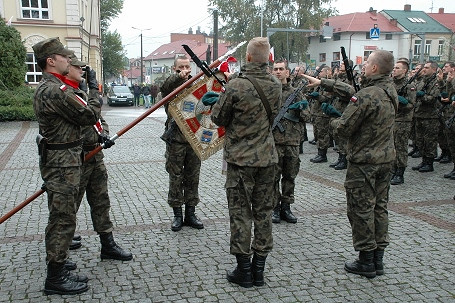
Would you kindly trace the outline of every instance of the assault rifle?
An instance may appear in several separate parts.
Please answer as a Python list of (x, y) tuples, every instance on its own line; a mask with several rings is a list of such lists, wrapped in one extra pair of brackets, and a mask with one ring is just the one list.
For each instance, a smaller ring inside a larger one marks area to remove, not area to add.
[(280, 109), (278, 114), (277, 115), (274, 119), (272, 126), (272, 130), (274, 130), (277, 126), (281, 133), (285, 131), (284, 127), (282, 126), (281, 121), (284, 117), (288, 110), (290, 105), (293, 103), (301, 91), (306, 88), (307, 80), (303, 80), (304, 84), (302, 85), (291, 94), (286, 100), (284, 104)]
[(315, 78), (319, 75), (322, 70), (326, 65), (327, 64), (321, 64), (317, 70), (316, 68), (314, 75), (313, 73), (313, 77), (315, 77)]
[(348, 59), (346, 54), (345, 49), (342, 45), (341, 48), (341, 53), (347, 76), (348, 79), (352, 84), (356, 92), (357, 92), (360, 90), (360, 86), (357, 84), (353, 74), (353, 70), (351, 65), (349, 63), (349, 59)]
[(398, 93), (399, 96), (405, 96), (405, 92), (407, 85), (408, 85), (414, 81), (418, 76), (423, 69), (424, 68), (421, 68), (410, 78), (408, 80), (400, 89), (397, 93)]

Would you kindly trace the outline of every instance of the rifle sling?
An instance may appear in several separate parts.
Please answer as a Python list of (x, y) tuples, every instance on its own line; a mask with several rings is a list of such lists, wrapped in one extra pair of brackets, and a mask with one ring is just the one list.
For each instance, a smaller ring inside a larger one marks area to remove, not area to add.
[(263, 104), (267, 113), (268, 118), (270, 125), (271, 127), (273, 123), (272, 118), (272, 113), (271, 108), (264, 93), (262, 89), (255, 78), (248, 75), (244, 75), (241, 77), (243, 77), (250, 81), (253, 85), (258, 93)]

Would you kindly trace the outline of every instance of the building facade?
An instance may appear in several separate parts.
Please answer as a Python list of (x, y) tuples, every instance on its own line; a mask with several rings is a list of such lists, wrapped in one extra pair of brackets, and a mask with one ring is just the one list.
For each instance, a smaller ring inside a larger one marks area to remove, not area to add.
[(31, 85), (36, 84), (40, 81), (42, 74), (36, 63), (36, 59), (32, 49), (33, 45), (42, 40), (53, 37), (59, 37), (60, 41), (69, 49), (73, 50), (82, 61), (86, 62), (96, 71), (98, 75), (102, 75), (101, 39), (100, 22), (100, 0), (0, 0), (0, 15), (20, 32), (22, 40), (27, 50), (27, 72), (25, 80)]

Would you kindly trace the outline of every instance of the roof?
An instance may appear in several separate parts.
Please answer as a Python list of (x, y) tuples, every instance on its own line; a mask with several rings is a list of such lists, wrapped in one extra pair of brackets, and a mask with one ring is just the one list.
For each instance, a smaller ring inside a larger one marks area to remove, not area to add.
[(383, 10), (382, 12), (388, 15), (392, 18), (397, 20), (397, 22), (409, 32), (435, 33), (450, 33), (450, 30), (422, 11), (388, 10)]
[(427, 14), (438, 22), (442, 24), (453, 32), (455, 32), (455, 13), (429, 13)]
[[(184, 44), (188, 45), (197, 56), (199, 58), (202, 60), (206, 60), (206, 55), (207, 49), (209, 44), (196, 41), (192, 40), (181, 40), (162, 45), (147, 56), (144, 60), (148, 60), (169, 59), (173, 59), (177, 54), (184, 55), (188, 55), (182, 46)], [(225, 54), (228, 50), (228, 44), (224, 43), (218, 43), (218, 53), (220, 56)]]
[(329, 25), (333, 27), (334, 33), (343, 32), (369, 32), (371, 28), (373, 28), (374, 24), (377, 24), (379, 29), (383, 32), (402, 32), (402, 30), (388, 20), (384, 15), (376, 13), (374, 10), (373, 12), (369, 12), (361, 13), (359, 12), (342, 15), (334, 16), (330, 17), (325, 20), (329, 22)]
[(141, 67), (132, 67), (132, 68), (128, 70), (124, 70), (123, 72), (123, 76), (127, 77), (131, 79), (136, 79), (141, 77), (140, 68)]

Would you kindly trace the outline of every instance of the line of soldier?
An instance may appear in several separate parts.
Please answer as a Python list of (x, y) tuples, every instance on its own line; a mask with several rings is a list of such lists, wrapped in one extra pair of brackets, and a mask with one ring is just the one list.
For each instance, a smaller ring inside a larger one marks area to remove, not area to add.
[[(404, 172), (407, 166), (408, 156), (415, 158), (422, 158), (421, 163), (411, 169), (421, 172), (429, 172), (434, 171), (433, 163), (454, 163), (454, 169), (442, 176), (455, 181), (455, 159), (451, 156), (454, 152), (455, 139), (453, 127), (448, 127), (447, 122), (454, 114), (455, 94), (454, 90), (455, 66), (454, 62), (446, 62), (441, 70), (436, 63), (431, 61), (424, 64), (417, 64), (411, 71), (409, 60), (405, 58), (399, 58), (396, 62), (391, 76), (399, 97), (399, 106), (395, 121), (394, 133), (397, 156), (392, 172), (391, 185), (404, 184)], [(325, 114), (320, 106), (324, 103), (330, 104), (341, 114), (350, 100), (339, 96), (318, 87), (306, 96), (311, 100), (310, 105), (315, 139), (309, 142), (318, 146), (318, 154), (309, 161), (316, 163), (322, 163), (327, 162), (327, 151), (334, 138), (339, 156), (338, 160), (330, 166), (337, 170), (346, 169), (347, 165), (346, 158), (345, 144), (341, 138), (336, 138), (329, 126), (333, 118)], [(342, 62), (339, 70), (334, 76), (330, 67), (323, 67), (318, 75), (319, 79), (333, 79), (350, 84), (346, 76), (344, 65)], [(412, 140), (413, 149), (408, 151), (408, 140)], [(361, 72), (356, 80), (361, 84), (363, 79)], [(442, 152), (437, 156), (437, 144)]]

